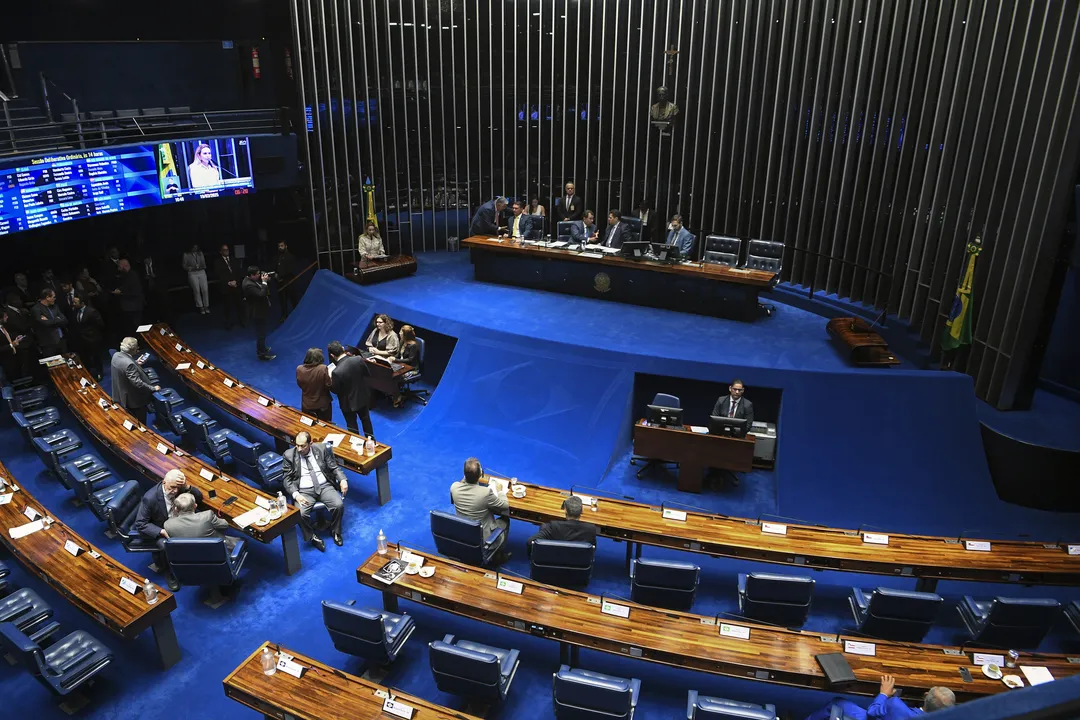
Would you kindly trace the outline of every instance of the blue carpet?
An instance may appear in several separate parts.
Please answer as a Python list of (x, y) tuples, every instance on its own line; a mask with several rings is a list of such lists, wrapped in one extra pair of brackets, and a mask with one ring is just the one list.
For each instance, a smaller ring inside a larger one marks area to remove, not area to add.
[[(301, 549), (304, 568), (292, 578), (284, 576), (280, 544), (252, 546), (236, 601), (210, 611), (193, 588), (182, 589), (174, 619), (185, 658), (166, 674), (157, 669), (150, 633), (126, 643), (102, 629), (9, 558), (14, 585), (36, 588), (54, 608), (65, 632), (84, 628), (114, 648), (118, 660), (91, 692), (94, 703), (86, 718), (161, 717), (181, 701), (185, 718), (258, 717), (223, 696), (220, 681), (263, 640), (271, 639), (350, 672), (362, 672), (361, 662), (336, 652), (321, 625), (320, 599), (353, 600), (377, 607), (379, 595), (356, 584), (355, 569), (372, 551), (380, 527), (393, 540), (430, 549), (427, 509), (448, 506), (448, 485), (459, 477), (463, 458), (476, 454), (487, 468), (556, 487), (588, 486), (650, 502), (677, 501), (737, 515), (779, 514), (850, 527), (868, 522), (895, 530), (953, 533), (965, 528), (1046, 538), (1075, 528), (1077, 518), (1016, 508), (996, 500), (983, 460), (971, 383), (966, 376), (901, 369), (853, 372), (829, 346), (821, 318), (782, 306), (774, 318), (746, 324), (472, 282), (466, 254), (422, 255), (418, 276), (363, 289), (328, 273), (318, 273), (298, 309), (270, 338), (279, 358), (266, 364), (256, 361), (252, 339), (187, 316), (176, 327), (181, 336), (211, 360), (284, 402), (299, 402), (292, 371), (308, 346), (324, 347), (331, 338), (355, 343), (377, 311), (459, 339), (430, 405), (394, 410), (384, 404), (373, 411), (376, 434), (393, 445), (391, 504), (377, 506), (373, 478), (350, 476), (345, 548)], [(663, 470), (637, 478), (628, 464), (632, 397), (636, 372), (722, 383), (737, 374), (753, 386), (783, 388), (777, 470), (748, 473), (739, 487), (683, 496)], [(436, 691), (423, 645), (448, 633), (521, 650), (523, 661), (507, 703), (488, 714), (493, 718), (530, 720), (551, 717), (550, 674), (559, 664), (556, 644), (405, 602), (420, 627), (385, 682), (432, 701), (461, 709), (462, 701)], [(581, 665), (595, 670), (644, 679), (638, 718), (670, 720), (684, 712), (686, 690), (770, 703), (801, 717), (828, 700), (826, 694), (691, 673), (585, 650)], [(133, 569), (144, 573), (145, 556), (126, 555), (118, 542), (107, 540), (89, 510), (73, 508), (66, 490), (46, 474), (7, 420), (0, 427), (0, 456), (15, 475), (56, 515)], [(910, 587), (910, 581), (816, 571), (817, 590), (808, 628), (835, 631), (852, 625), (845, 597), (852, 585)], [(771, 567), (739, 561), (698, 558), (704, 573), (695, 611), (705, 614), (736, 611), (735, 573)], [(941, 583), (948, 607), (927, 642), (956, 642), (961, 628), (952, 606), (961, 594), (1078, 597), (1076, 590)], [(47, 691), (15, 667), (0, 671), (0, 694), (18, 701), (19, 717), (60, 718)], [(601, 540), (591, 591), (627, 595), (623, 545)], [(528, 574), (523, 542), (535, 527), (517, 522), (511, 528), (509, 571)], [(1043, 645), (1045, 651), (1069, 649), (1069, 631), (1063, 622)], [(197, 404), (252, 439), (261, 435), (202, 402)], [(163, 381), (193, 401), (193, 396), (162, 369)], [(683, 554), (646, 548), (646, 556), (688, 558)], [(79, 427), (64, 410), (66, 427)], [(108, 452), (100, 453), (127, 477)]]

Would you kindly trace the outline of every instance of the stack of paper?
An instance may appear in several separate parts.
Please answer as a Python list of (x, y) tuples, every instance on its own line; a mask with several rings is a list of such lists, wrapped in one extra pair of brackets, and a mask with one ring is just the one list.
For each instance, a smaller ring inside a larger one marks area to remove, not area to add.
[(235, 525), (241, 529), (244, 529), (261, 519), (268, 512), (261, 507), (257, 507), (236, 517), (233, 521)]
[(335, 448), (340, 446), (340, 445), (345, 439), (345, 435), (338, 433), (330, 433), (324, 438), (323, 442), (330, 445)]
[(12, 539), (17, 539), (26, 536), (44, 528), (42, 520), (35, 520), (35, 521), (16, 527), (9, 529), (9, 534)]

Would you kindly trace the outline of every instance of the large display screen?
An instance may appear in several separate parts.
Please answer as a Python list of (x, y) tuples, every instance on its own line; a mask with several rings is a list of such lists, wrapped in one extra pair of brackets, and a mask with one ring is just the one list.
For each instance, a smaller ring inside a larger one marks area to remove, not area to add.
[(221, 139), (175, 141), (158, 145), (157, 156), (161, 199), (166, 202), (179, 202), (189, 199), (248, 194), (254, 190), (249, 142), (247, 138), (227, 138)]

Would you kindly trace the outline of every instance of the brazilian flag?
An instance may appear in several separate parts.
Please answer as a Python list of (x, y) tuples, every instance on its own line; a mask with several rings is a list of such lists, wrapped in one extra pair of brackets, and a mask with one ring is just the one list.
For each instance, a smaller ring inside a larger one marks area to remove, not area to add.
[(970, 345), (972, 341), (972, 319), (974, 308), (973, 304), (972, 289), (976, 259), (982, 250), (982, 241), (981, 236), (977, 236), (966, 246), (967, 256), (963, 277), (958, 285), (948, 320), (946, 321), (941, 343), (943, 352), (953, 350), (963, 345)]

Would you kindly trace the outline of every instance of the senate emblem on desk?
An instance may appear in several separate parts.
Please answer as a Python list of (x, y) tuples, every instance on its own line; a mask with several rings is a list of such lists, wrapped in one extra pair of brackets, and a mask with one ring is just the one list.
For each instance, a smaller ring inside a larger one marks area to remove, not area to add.
[(611, 281), (609, 276), (604, 272), (598, 272), (594, 278), (594, 288), (597, 292), (604, 293), (609, 292), (611, 285)]

